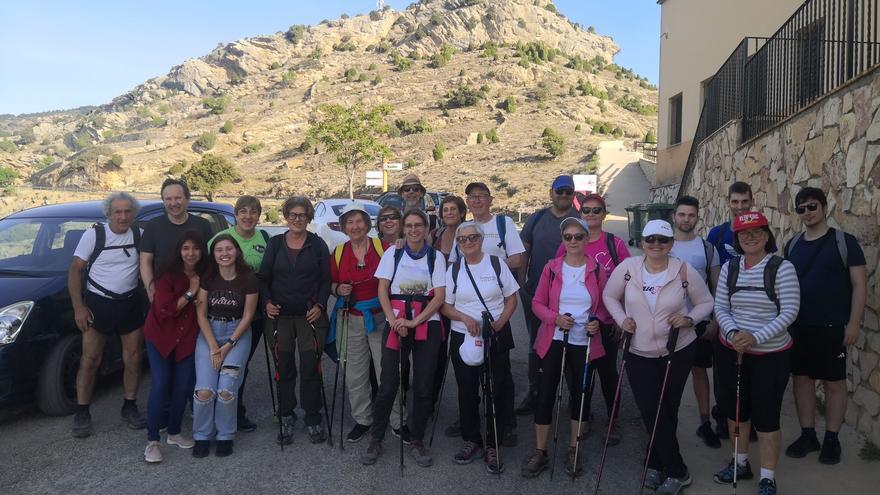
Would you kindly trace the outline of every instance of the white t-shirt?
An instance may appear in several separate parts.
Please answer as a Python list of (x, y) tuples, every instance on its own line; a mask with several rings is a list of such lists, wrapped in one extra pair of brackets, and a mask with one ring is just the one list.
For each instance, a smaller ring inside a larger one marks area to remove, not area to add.
[[(119, 294), (129, 292), (137, 286), (139, 274), (139, 258), (138, 251), (134, 248), (126, 249), (111, 249), (101, 252), (89, 272), (89, 277), (105, 288)], [(87, 228), (83, 234), (74, 252), (74, 256), (88, 262), (95, 247), (96, 239), (94, 228)], [(131, 229), (122, 235), (113, 233), (108, 225), (104, 224), (105, 238), (105, 247), (130, 245), (134, 243), (134, 238)], [(108, 297), (105, 293), (94, 287), (91, 283), (87, 283), (87, 290), (103, 297)]]
[[(585, 284), (586, 266), (574, 267), (562, 262), (562, 275), (563, 279), (559, 303), (559, 314), (570, 313), (575, 320), (575, 324), (569, 332), (569, 344), (582, 346), (586, 346), (588, 339), (586, 331), (592, 300)], [(564, 332), (557, 326), (552, 340), (563, 341)]]
[[(482, 246), (482, 252), (487, 255), (493, 255), (499, 257), (502, 261), (506, 261), (508, 257), (525, 252), (525, 249), (516, 227), (512, 219), (508, 217), (503, 217), (506, 225), (505, 240), (505, 249), (499, 248), (500, 238), (497, 226), (496, 216), (492, 215), (487, 223), (479, 223), (484, 231), (484, 236)], [(457, 243), (453, 247), (450, 253), (449, 262), (454, 262), (458, 257)]]
[[(500, 276), (503, 291), (499, 286), (489, 255), (484, 254), (482, 260), (475, 265), (467, 265), (478, 286), (481, 294), (494, 319), (499, 318), (504, 308), (504, 298), (516, 293), (519, 289), (518, 283), (505, 263), (500, 264), (501, 271)], [(458, 274), (458, 283), (454, 293), (453, 269), (452, 265), (447, 269), (446, 276), (448, 285), (445, 296), (445, 303), (455, 306), (455, 309), (471, 317), (479, 323), (482, 321), (482, 314), (485, 309), (480, 301), (468, 275), (463, 261)], [(460, 321), (452, 320), (451, 325), (452, 330), (462, 334), (467, 333), (466, 325)]]
[(655, 274), (648, 272), (646, 268), (642, 267), (643, 288), (643, 292), (648, 302), (651, 311), (654, 312), (660, 290), (662, 289), (663, 283), (666, 278), (668, 269)]
[[(674, 241), (670, 254), (690, 264), (704, 279), (704, 281), (708, 283), (706, 267), (707, 261), (703, 241), (700, 237), (696, 237), (689, 241)], [(715, 247), (711, 246), (713, 255), (710, 263), (710, 267), (720, 266), (720, 257)]]
[[(445, 287), (446, 283), (445, 261), (442, 253), (438, 252), (434, 263), (433, 277), (428, 270), (428, 254), (417, 260), (412, 259), (405, 251), (399, 263), (396, 275), (394, 275), (394, 255), (396, 248), (392, 245), (385, 252), (381, 259), (375, 274), (375, 278), (384, 279), (391, 281), (390, 294), (407, 295), (428, 295), (431, 290), (438, 287)], [(439, 321), (439, 317), (436, 313), (429, 319), (433, 321)]]

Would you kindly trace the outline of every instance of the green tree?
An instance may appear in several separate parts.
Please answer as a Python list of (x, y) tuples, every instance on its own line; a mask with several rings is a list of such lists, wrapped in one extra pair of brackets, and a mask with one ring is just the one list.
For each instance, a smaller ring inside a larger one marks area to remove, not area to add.
[(554, 159), (561, 155), (565, 152), (565, 139), (551, 128), (545, 128), (543, 135), (543, 142), (542, 144), (544, 148), (548, 153)]
[(223, 185), (239, 179), (240, 177), (238, 170), (232, 162), (226, 158), (208, 153), (203, 156), (201, 160), (195, 162), (189, 170), (183, 174), (182, 178), (192, 190), (199, 191), (206, 195), (208, 201), (214, 201), (214, 195)]
[(644, 138), (644, 141), (648, 143), (656, 143), (657, 139), (655, 133), (653, 129), (649, 129), (646, 134)]
[(308, 29), (308, 27), (304, 25), (292, 25), (285, 34), (285, 38), (291, 43), (296, 44), (302, 37)]
[(354, 176), (362, 165), (377, 162), (389, 156), (391, 150), (379, 139), (388, 132), (388, 126), (383, 120), (392, 110), (391, 105), (382, 105), (367, 109), (360, 102), (350, 107), (334, 104), (321, 105), (318, 109), (319, 117), (307, 132), (307, 138), (322, 145), (325, 151), (334, 156), (337, 164), (343, 167), (348, 181), (349, 198), (354, 198)]

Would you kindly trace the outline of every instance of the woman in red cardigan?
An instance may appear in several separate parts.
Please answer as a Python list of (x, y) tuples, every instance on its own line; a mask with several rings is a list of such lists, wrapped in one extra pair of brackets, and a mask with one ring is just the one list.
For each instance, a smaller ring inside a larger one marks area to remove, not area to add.
[(145, 322), (144, 333), (151, 374), (151, 385), (147, 413), (148, 443), (144, 453), (145, 461), (153, 463), (162, 462), (162, 456), (159, 446), (159, 432), (162, 420), (167, 419), (167, 443), (186, 449), (193, 448), (193, 440), (181, 434), (181, 422), (187, 402), (193, 392), (195, 375), (194, 354), (199, 328), (196, 315), (195, 298), (207, 260), (205, 241), (199, 233), (188, 230), (176, 245), (176, 255), (154, 281), (154, 298)]

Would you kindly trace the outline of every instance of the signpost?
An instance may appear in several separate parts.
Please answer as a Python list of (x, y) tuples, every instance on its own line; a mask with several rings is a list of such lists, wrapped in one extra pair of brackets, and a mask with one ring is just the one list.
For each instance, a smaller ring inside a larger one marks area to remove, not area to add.
[(385, 172), (381, 170), (377, 171), (366, 171), (365, 185), (369, 187), (383, 187), (385, 183)]

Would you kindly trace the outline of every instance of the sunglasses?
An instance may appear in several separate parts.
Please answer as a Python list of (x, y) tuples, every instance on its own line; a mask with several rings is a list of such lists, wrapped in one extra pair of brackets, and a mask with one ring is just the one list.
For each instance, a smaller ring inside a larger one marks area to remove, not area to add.
[(399, 220), (402, 218), (401, 217), (397, 215), (392, 214), (390, 215), (385, 215), (379, 216), (377, 220), (380, 222), (393, 221)]
[(602, 207), (582, 207), (581, 209), (581, 213), (586, 214), (590, 214), (597, 215), (601, 214), (606, 210)]
[(580, 242), (584, 240), (587, 236), (587, 235), (583, 233), (579, 233), (577, 234), (563, 234), (562, 237), (565, 242), (569, 242), (574, 241)]
[(483, 237), (479, 234), (473, 234), (469, 235), (463, 235), (456, 237), (457, 244), (473, 243), (478, 241)]
[(563, 196), (571, 196), (574, 194), (574, 190), (570, 188), (559, 188), (554, 191), (556, 195)]
[(671, 238), (662, 236), (652, 235), (644, 238), (643, 242), (650, 244), (668, 244), (671, 240)]
[(811, 211), (812, 212), (817, 210), (819, 205), (818, 203), (810, 203), (800, 206), (796, 206), (795, 210), (797, 214), (803, 214), (807, 211)]
[(404, 186), (401, 188), (401, 192), (405, 193), (412, 192), (421, 192), (421, 188), (418, 186)]

